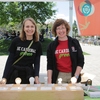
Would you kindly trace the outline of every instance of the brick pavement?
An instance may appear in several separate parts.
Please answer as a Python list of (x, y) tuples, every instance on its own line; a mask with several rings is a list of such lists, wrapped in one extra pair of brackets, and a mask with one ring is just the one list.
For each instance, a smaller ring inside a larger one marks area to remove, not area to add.
[[(93, 79), (93, 85), (100, 85), (100, 51), (99, 53), (100, 49), (100, 46), (90, 45), (87, 44), (83, 45), (81, 44), (83, 51), (90, 54), (91, 55), (85, 55), (85, 64), (83, 69), (82, 72), (86, 74), (84, 75), (88, 75), (89, 78)], [(43, 83), (44, 81), (44, 76), (46, 76), (46, 62), (47, 64), (46, 60), (46, 56), (42, 55), (44, 56), (41, 56), (41, 61), (40, 65), (41, 63), (40, 74), (40, 82)], [(0, 79), (1, 79), (5, 64), (7, 57), (8, 56), (0, 56)]]

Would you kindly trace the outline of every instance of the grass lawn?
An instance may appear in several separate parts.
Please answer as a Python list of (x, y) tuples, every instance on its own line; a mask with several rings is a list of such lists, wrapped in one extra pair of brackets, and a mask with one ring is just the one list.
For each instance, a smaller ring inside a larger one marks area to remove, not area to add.
[(89, 53), (83, 52), (84, 55), (91, 55)]
[[(8, 40), (0, 39), (0, 55), (8, 55), (8, 49), (12, 40)], [(53, 40), (45, 38), (44, 41), (45, 42), (41, 42), (43, 53), (43, 55), (46, 55), (46, 52), (48, 44)]]
[[(0, 39), (0, 55), (8, 55), (8, 47), (10, 46), (11, 40), (8, 40)], [(40, 43), (42, 44), (43, 55), (46, 55), (46, 52), (48, 44), (53, 40), (45, 38), (44, 37), (44, 41)], [(82, 53), (85, 55), (91, 55), (85, 52)]]
[(45, 38), (44, 37), (44, 42), (41, 42), (42, 45), (43, 55), (46, 55), (46, 52), (48, 44), (53, 40)]
[(8, 55), (8, 47), (10, 46), (11, 40), (0, 39), (0, 55)]

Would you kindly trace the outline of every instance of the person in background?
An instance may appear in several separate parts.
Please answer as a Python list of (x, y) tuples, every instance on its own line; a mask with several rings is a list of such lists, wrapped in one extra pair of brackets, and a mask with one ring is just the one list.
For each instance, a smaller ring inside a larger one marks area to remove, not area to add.
[(9, 34), (7, 31), (6, 31), (4, 35), (7, 40), (9, 37), (8, 33)]
[(20, 77), (22, 81), (21, 84), (27, 84), (29, 83), (29, 79), (30, 77), (34, 77), (36, 85), (37, 84), (39, 84), (39, 77), (40, 61), (40, 57), (42, 53), (42, 49), (41, 44), (39, 41), (39, 35), (37, 31), (37, 27), (35, 22), (33, 18), (27, 18), (23, 21), (22, 28), (21, 32), (19, 36), (19, 37), (14, 38), (9, 48), (9, 54), (5, 67), (3, 74), (2, 79), (0, 82), (2, 85), (3, 83), (3, 79), (5, 79), (7, 84), (15, 83), (15, 79), (18, 77)]
[(14, 30), (11, 35), (11, 37), (13, 40), (16, 36), (16, 31)]
[(48, 37), (48, 24), (45, 30), (46, 34), (46, 37)]
[(45, 29), (42, 28), (41, 30), (40, 37), (40, 41), (43, 42), (44, 42), (44, 39)]
[(17, 36), (21, 35), (20, 34), (20, 31), (18, 31), (16, 35)]
[(49, 34), (51, 40), (52, 38), (52, 33), (50, 29)]
[(80, 73), (84, 65), (84, 58), (82, 50), (78, 40), (73, 38), (69, 36), (68, 35), (70, 31), (70, 27), (67, 21), (63, 19), (57, 19), (54, 23), (52, 28), (52, 32), (56, 38), (55, 39), (55, 40), (50, 43), (47, 48), (47, 70), (48, 84), (55, 83), (59, 82), (58, 81), (58, 78), (62, 78), (62, 83), (69, 83), (71, 82), (71, 78), (74, 77), (78, 80), (76, 81), (79, 82), (81, 81), (81, 75)]

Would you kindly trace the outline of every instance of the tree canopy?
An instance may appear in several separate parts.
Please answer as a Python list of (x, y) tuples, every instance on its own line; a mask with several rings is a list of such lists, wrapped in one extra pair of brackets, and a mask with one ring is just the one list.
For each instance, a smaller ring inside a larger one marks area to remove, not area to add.
[(54, 15), (55, 15), (56, 10), (53, 9), (53, 8), (55, 5), (55, 3), (51, 2), (0, 2), (0, 11), (1, 9), (0, 14), (0, 25), (6, 24), (6, 25), (12, 22), (14, 23), (18, 23), (22, 22), (24, 18), (30, 17), (34, 18), (34, 19), (37, 23), (44, 24), (47, 19), (49, 19)]

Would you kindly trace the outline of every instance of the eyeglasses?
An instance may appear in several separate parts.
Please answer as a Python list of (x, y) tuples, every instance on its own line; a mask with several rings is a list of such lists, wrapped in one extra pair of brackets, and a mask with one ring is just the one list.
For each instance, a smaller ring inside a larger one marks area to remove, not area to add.
[(61, 30), (65, 30), (67, 28), (63, 27), (61, 28), (56, 28), (56, 30), (60, 31)]

